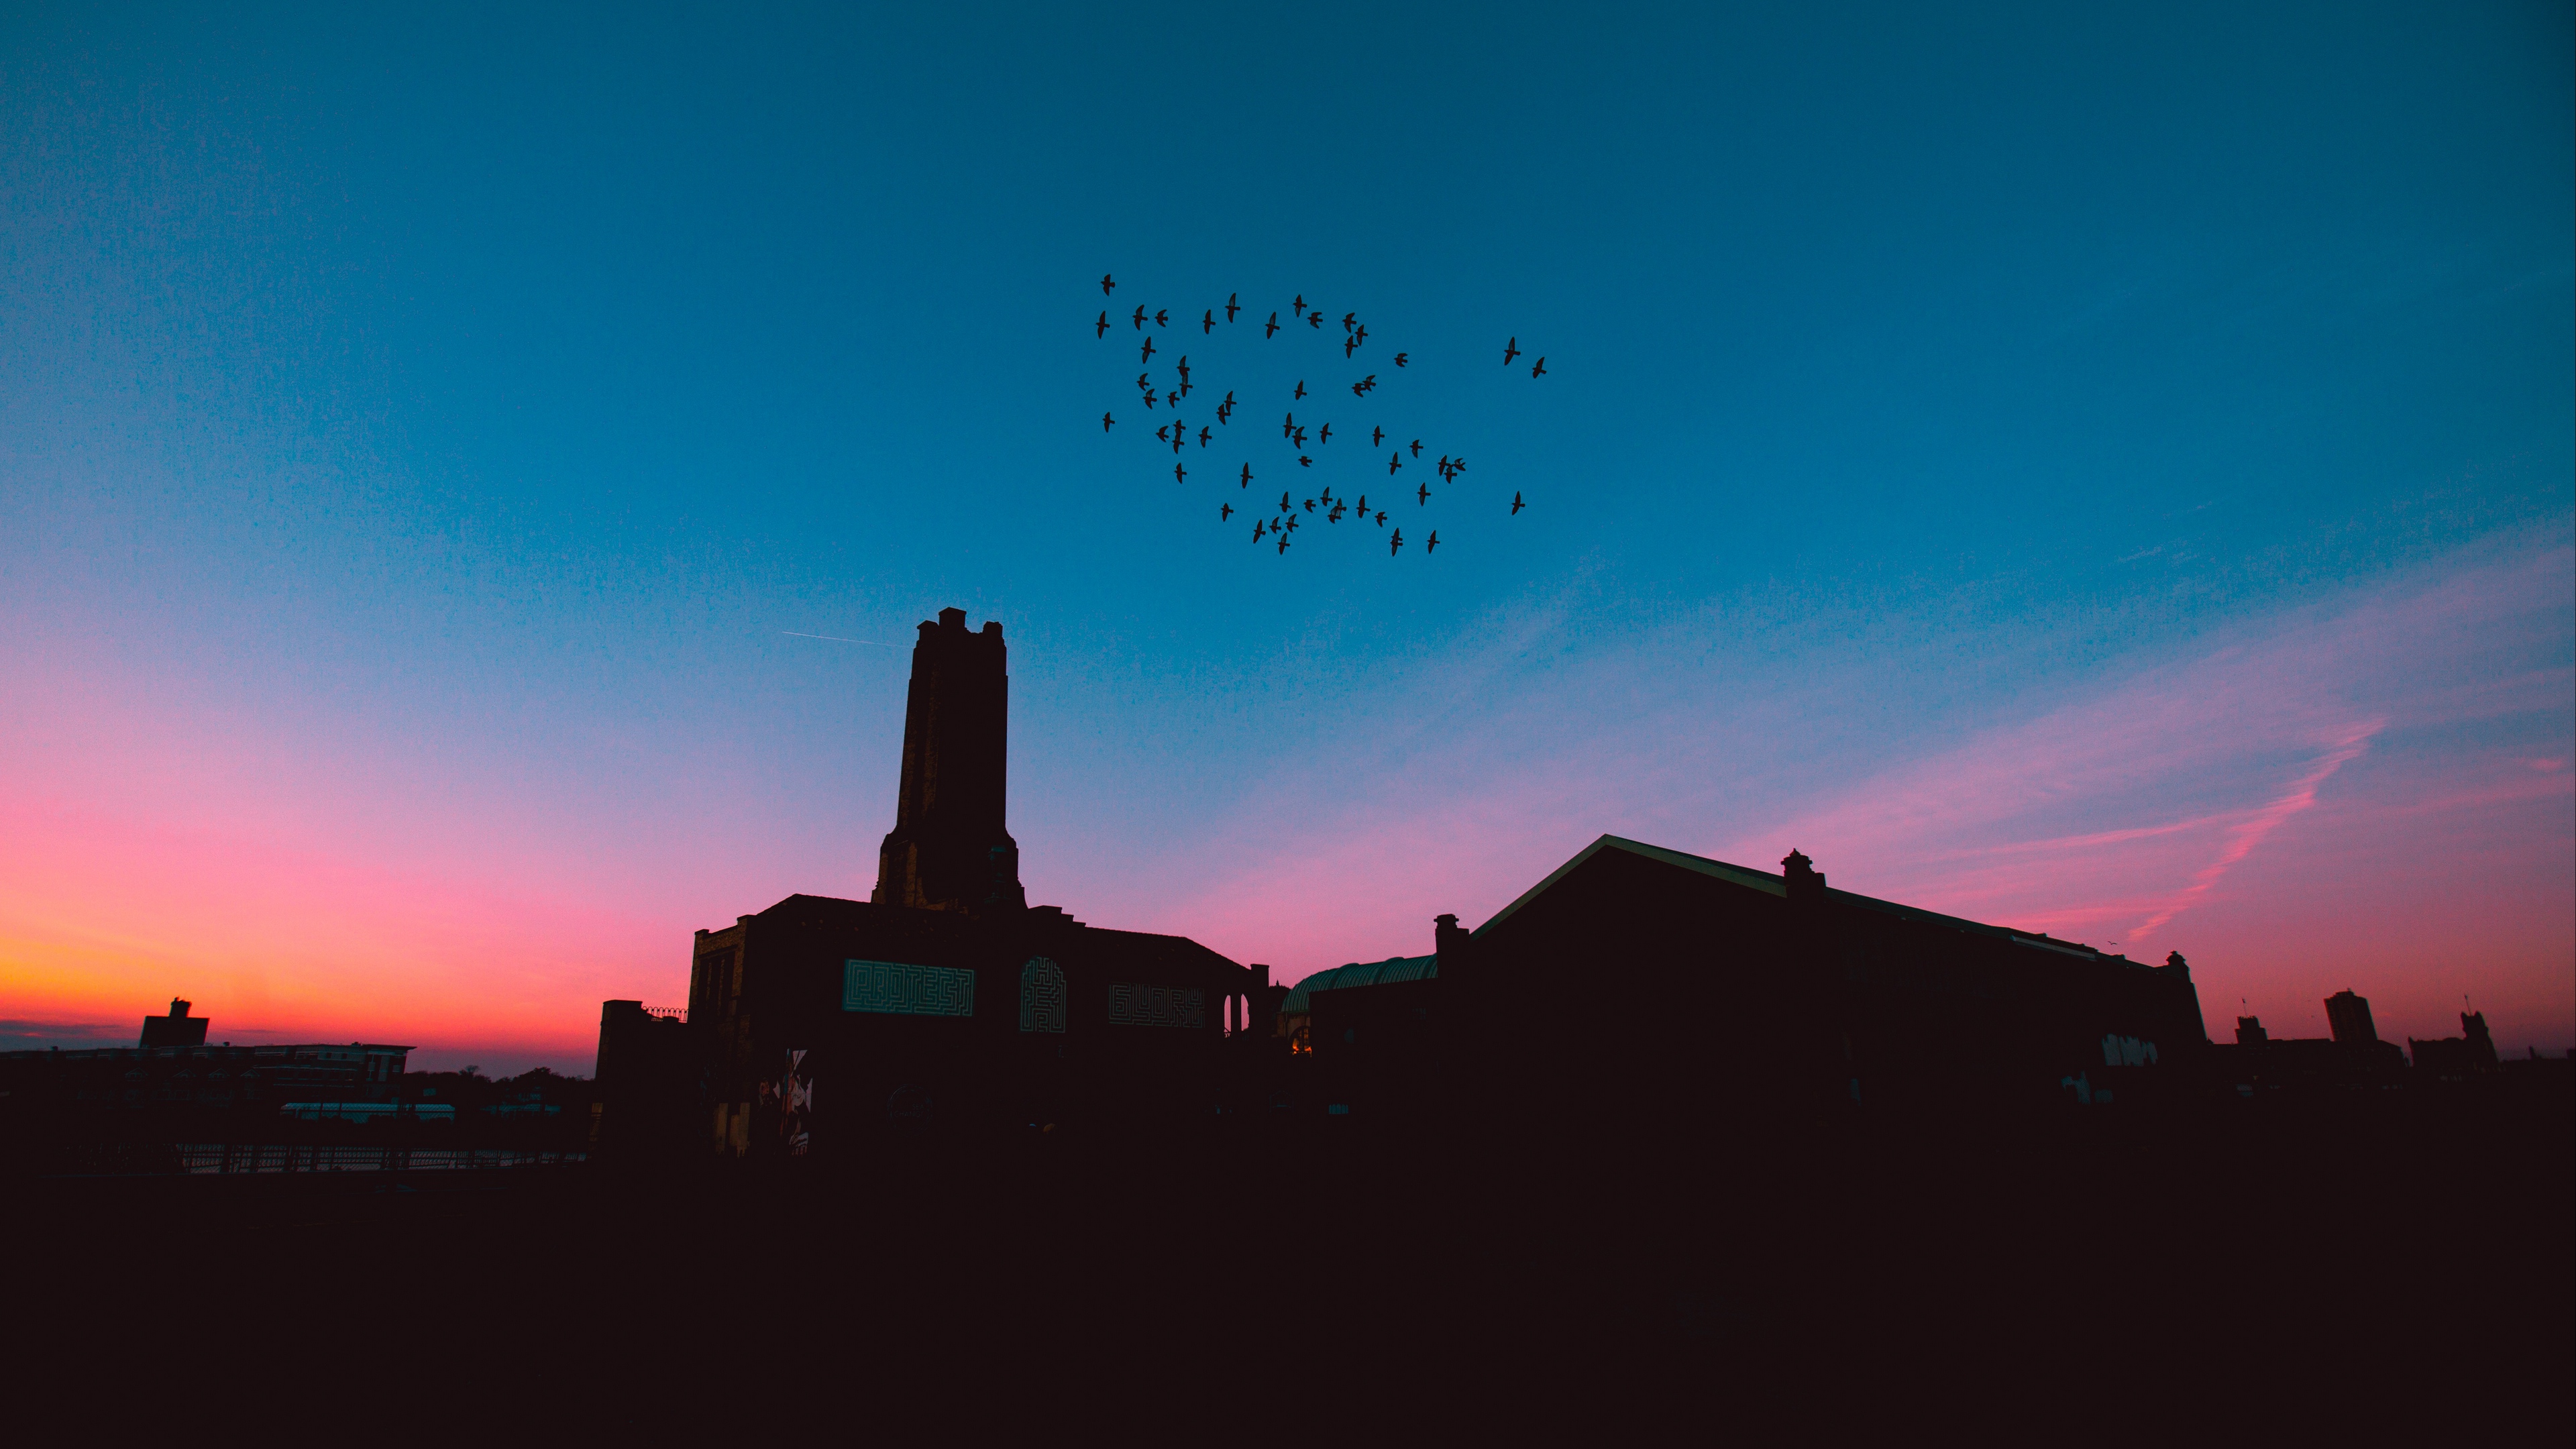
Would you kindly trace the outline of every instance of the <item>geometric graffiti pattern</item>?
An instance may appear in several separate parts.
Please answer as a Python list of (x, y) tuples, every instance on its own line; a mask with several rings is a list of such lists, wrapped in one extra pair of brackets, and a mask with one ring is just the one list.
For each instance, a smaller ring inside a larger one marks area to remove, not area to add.
[(1019, 1029), (1023, 1032), (1065, 1033), (1067, 1023), (1067, 997), (1066, 984), (1061, 969), (1051, 959), (1036, 957), (1025, 963), (1021, 975), (1019, 1007), (1020, 1015)]
[(1140, 984), (1113, 984), (1110, 988), (1109, 1019), (1113, 1024), (1202, 1029), (1205, 1023), (1204, 992), (1198, 989), (1183, 989)]
[(845, 962), (844, 1011), (891, 1014), (973, 1016), (974, 974), (971, 970), (852, 959)]

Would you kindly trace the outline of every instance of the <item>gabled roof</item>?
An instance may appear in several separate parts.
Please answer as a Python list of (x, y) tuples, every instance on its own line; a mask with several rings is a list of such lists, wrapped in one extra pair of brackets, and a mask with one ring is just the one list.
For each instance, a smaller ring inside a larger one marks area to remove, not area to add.
[[(1474, 930), (1478, 937), (1510, 918), (1514, 913), (1601, 852), (1615, 849), (1777, 897), (1787, 896), (1786, 881), (1780, 875), (1605, 834)], [(2017, 944), (2091, 960), (2143, 966), (2120, 955), (2102, 952), (2084, 944), (1960, 918), (1846, 891), (1827, 888), (1828, 901), (1968, 933), (2010, 939)]]

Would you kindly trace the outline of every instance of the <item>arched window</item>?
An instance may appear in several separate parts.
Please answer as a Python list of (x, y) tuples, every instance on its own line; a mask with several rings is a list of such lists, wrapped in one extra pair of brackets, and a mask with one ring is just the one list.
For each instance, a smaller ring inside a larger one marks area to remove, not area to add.
[(1036, 957), (1025, 963), (1021, 975), (1019, 1006), (1021, 1032), (1065, 1033), (1067, 1018), (1067, 995), (1064, 977), (1058, 965), (1048, 958)]

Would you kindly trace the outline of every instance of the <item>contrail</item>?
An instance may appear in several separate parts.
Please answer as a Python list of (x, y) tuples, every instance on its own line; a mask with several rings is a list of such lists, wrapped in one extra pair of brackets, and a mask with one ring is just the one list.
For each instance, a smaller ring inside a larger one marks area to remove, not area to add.
[(877, 641), (870, 641), (792, 631), (782, 631), (783, 634), (793, 637), (800, 637), (861, 644), (877, 647), (897, 647)]

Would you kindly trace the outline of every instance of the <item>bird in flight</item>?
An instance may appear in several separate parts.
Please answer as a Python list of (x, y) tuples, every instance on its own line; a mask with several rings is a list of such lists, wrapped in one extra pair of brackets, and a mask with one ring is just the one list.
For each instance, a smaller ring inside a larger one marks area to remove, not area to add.
[(1291, 441), (1296, 446), (1302, 448), (1305, 442), (1306, 430), (1301, 426), (1294, 430)]
[(1185, 482), (1186, 474), (1184, 466), (1176, 462), (1174, 469), (1176, 484)]
[(1425, 549), (1426, 555), (1436, 550), (1438, 540), (1435, 528), (1428, 536), (1425, 542)]
[(1203, 425), (1199, 431), (1199, 444), (1203, 449), (1208, 445), (1212, 436), (1212, 429)]
[(1346, 505), (1341, 501), (1335, 500), (1326, 516), (1329, 523), (1337, 523), (1346, 510)]
[(1382, 426), (1373, 427), (1372, 436), (1372, 447), (1381, 446), (1384, 434)]
[(1291, 400), (1301, 400), (1306, 394), (1306, 390), (1301, 378), (1297, 383)]
[(1384, 511), (1380, 509), (1374, 516), (1374, 522), (1379, 526), (1383, 527), (1386, 522), (1386, 515)]
[(1265, 331), (1265, 339), (1275, 334), (1279, 329), (1280, 325), (1276, 320), (1275, 310), (1269, 316)]
[(1507, 366), (1521, 353), (1516, 344), (1516, 336), (1507, 342), (1507, 347), (1504, 356), (1504, 362)]
[(1176, 405), (1178, 399), (1180, 395), (1180, 391), (1172, 391), (1165, 394), (1165, 400), (1167, 405)]
[(1153, 339), (1149, 336), (1144, 339), (1139, 361), (1149, 360), (1154, 351)]
[(1190, 371), (1186, 354), (1177, 359), (1176, 368), (1177, 374), (1184, 384), (1188, 382)]
[(1525, 507), (1521, 493), (1516, 491), (1510, 510), (1514, 516)]
[(1247, 462), (1243, 465), (1239, 484), (1239, 488), (1247, 488), (1254, 475)]
[(1146, 316), (1146, 309), (1140, 304), (1135, 310), (1130, 320), (1139, 331)]
[(1328, 443), (1330, 436), (1330, 427), (1329, 422), (1322, 425), (1318, 435), (1320, 442)]
[(1360, 324), (1353, 335), (1353, 339), (1356, 344), (1364, 344), (1367, 334), (1367, 330), (1364, 324)]
[(1104, 295), (1107, 296), (1114, 288), (1115, 284), (1111, 274), (1104, 274), (1101, 283)]
[(1158, 427), (1156, 434), (1158, 442), (1169, 441), (1168, 436), (1170, 425), (1167, 424), (1162, 427)]
[(1298, 457), (1299, 466), (1312, 467), (1312, 460), (1310, 456), (1302, 454)]
[(1355, 350), (1358, 343), (1355, 337), (1346, 339), (1345, 350), (1346, 359), (1352, 355)]
[(1449, 481), (1451, 477), (1451, 463), (1446, 455), (1441, 455), (1436, 465), (1438, 471), (1445, 481)]
[(1310, 310), (1307, 315), (1310, 327), (1320, 330), (1322, 315), (1319, 310)]
[(1108, 431), (1114, 424), (1114, 418), (1111, 413), (1105, 411), (1102, 419), (1104, 431)]
[(1411, 442), (1410, 449), (1413, 456), (1418, 459), (1418, 456), (1423, 446), (1422, 442), (1417, 438)]
[(1295, 297), (1292, 306), (1294, 310), (1299, 316), (1303, 314), (1305, 307), (1301, 293)]
[(1283, 513), (1288, 512), (1292, 506), (1290, 493), (1284, 489), (1278, 510)]
[(1155, 406), (1157, 401), (1157, 395), (1149, 389), (1142, 394), (1142, 401), (1149, 410)]
[(1255, 542), (1260, 541), (1266, 534), (1268, 530), (1268, 520), (1257, 520), (1255, 532), (1253, 538)]
[(1463, 456), (1451, 461), (1451, 472), (1453, 476), (1458, 473), (1463, 472), (1466, 466)]
[(1347, 313), (1342, 320), (1346, 333), (1352, 331), (1356, 318), (1356, 313)]
[(1356, 504), (1356, 512), (1365, 518), (1369, 511), (1365, 495), (1361, 495)]
[(1394, 364), (1400, 368), (1407, 367), (1409, 354), (1401, 352), (1394, 356)]
[(1403, 542), (1400, 527), (1392, 535), (1390, 541), (1390, 555), (1393, 556), (1402, 546)]
[(1418, 486), (1417, 497), (1418, 504), (1427, 504), (1428, 490), (1427, 484)]
[(1400, 453), (1390, 454), (1389, 471), (1391, 476), (1400, 469), (1402, 465)]
[(1531, 375), (1534, 378), (1545, 375), (1545, 358), (1542, 354), (1534, 364)]
[(1284, 532), (1279, 534), (1276, 540), (1276, 547), (1279, 554), (1283, 555), (1289, 545), (1290, 541)]
[(1285, 415), (1283, 422), (1283, 439), (1294, 441), (1295, 425), (1293, 419), (1293, 411)]
[(1230, 324), (1235, 320), (1237, 313), (1241, 310), (1238, 304), (1239, 293), (1230, 293), (1229, 300), (1224, 309), (1227, 313), (1227, 319)]
[(1203, 314), (1203, 334), (1211, 333), (1214, 326), (1213, 309), (1210, 309)]
[(1230, 501), (1222, 504), (1221, 509), (1220, 522), (1229, 520), (1233, 511)]
[(1303, 506), (1306, 511), (1312, 511), (1315, 509), (1317, 500), (1311, 498), (1304, 501)]
[(1154, 319), (1159, 327), (1168, 325), (1168, 309), (1158, 309), (1154, 315)]
[(1104, 337), (1109, 321), (1107, 313), (1104, 309), (1099, 315), (1097, 324), (1096, 337)]
[(1185, 424), (1176, 419), (1173, 428), (1173, 435), (1170, 441), (1176, 457), (1188, 440), (1188, 431)]

